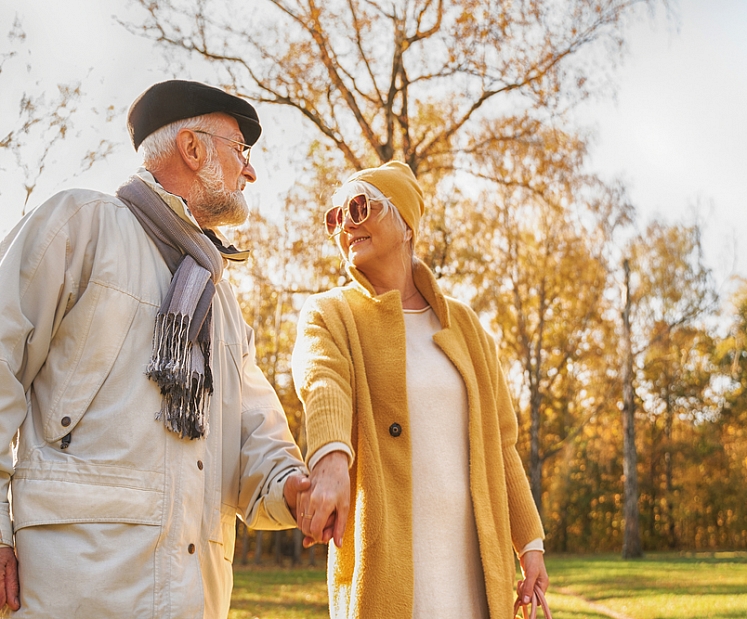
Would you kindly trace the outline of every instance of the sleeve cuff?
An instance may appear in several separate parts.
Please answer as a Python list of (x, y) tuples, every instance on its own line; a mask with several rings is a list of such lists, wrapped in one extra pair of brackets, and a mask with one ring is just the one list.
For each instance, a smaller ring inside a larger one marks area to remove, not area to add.
[(345, 443), (339, 442), (331, 442), (318, 449), (309, 460), (308, 467), (311, 472), (318, 462), (325, 456), (334, 451), (340, 451), (346, 454), (348, 458), (348, 467), (352, 466), (353, 458), (352, 454), (349, 448)]
[(544, 553), (544, 546), (542, 538), (536, 538), (525, 545), (522, 549), (518, 554), (519, 557), (523, 556), (526, 552), (531, 551), (539, 551)]
[(284, 493), (284, 487), (287, 480), (291, 473), (305, 473), (300, 469), (290, 469), (283, 477), (273, 483), (265, 499), (265, 508), (270, 517), (280, 525), (288, 528), (292, 528), (296, 527), (296, 521), (293, 517), (285, 500)]
[(13, 529), (10, 517), (8, 504), (6, 503), (3, 507), (4, 509), (0, 510), (0, 547), (1, 545), (12, 547), (14, 546)]

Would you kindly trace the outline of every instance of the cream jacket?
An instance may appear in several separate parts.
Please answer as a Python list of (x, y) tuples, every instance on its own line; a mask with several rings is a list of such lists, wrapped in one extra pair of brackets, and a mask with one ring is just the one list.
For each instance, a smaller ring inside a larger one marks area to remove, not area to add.
[[(22, 608), (15, 616), (54, 619), (226, 618), (230, 601), (236, 515), (255, 528), (288, 528), (295, 525), (282, 497), (286, 476), (303, 465), (276, 395), (256, 365), (253, 333), (244, 321), (229, 283), (220, 281), (213, 303), (213, 366), (215, 388), (209, 414), (210, 431), (206, 440), (182, 440), (153, 417), (160, 407), (159, 389), (143, 375), (151, 354), (154, 318), (172, 277), (161, 256), (130, 211), (114, 197), (81, 189), (58, 194), (22, 220), (0, 247), (0, 542), (15, 545), (19, 562)], [(164, 192), (167, 200), (184, 204)]]
[[(412, 619), (413, 590), (412, 523), (412, 478), (406, 383), (406, 343), (404, 317), (399, 293), (395, 290), (378, 296), (362, 274), (351, 268), (355, 282), (309, 298), (300, 315), (292, 375), (305, 408), (309, 458), (329, 443), (343, 443), (354, 457), (351, 469), (351, 509), (341, 550), (329, 546), (328, 579), (331, 618)], [(493, 619), (511, 618), (515, 589), (515, 551), (544, 534), (517, 448), (517, 420), (493, 342), (470, 307), (442, 295), (432, 274), (423, 263), (417, 263), (414, 274), (416, 286), (434, 310), (442, 327), (432, 338), (453, 363), (464, 382), (468, 396), (470, 487), (490, 613)]]

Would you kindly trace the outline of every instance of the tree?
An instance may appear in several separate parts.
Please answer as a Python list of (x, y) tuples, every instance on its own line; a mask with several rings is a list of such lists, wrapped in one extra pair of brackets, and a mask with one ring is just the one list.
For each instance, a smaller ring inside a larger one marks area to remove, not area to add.
[(698, 483), (689, 485), (687, 496), (703, 498), (698, 504), (691, 506), (688, 531), (694, 542), (709, 543), (713, 539), (721, 547), (747, 548), (747, 510), (744, 499), (744, 490), (747, 486), (747, 280), (740, 278), (728, 306), (728, 331), (725, 336), (717, 339), (712, 352), (712, 361), (718, 369), (716, 377), (723, 385), (717, 392), (719, 403), (717, 413), (711, 416), (699, 434), (697, 443), (700, 460), (697, 475), (693, 476)]
[[(289, 107), (304, 117), (329, 146), (342, 153), (349, 168), (356, 169), (398, 158), (408, 163), (417, 175), (438, 169), (442, 174), (460, 166), (457, 156), (473, 136), (484, 134), (484, 122), (507, 116), (546, 121), (601, 87), (593, 53), (604, 47), (616, 52), (622, 46), (625, 19), (637, 5), (656, 5), (656, 0), (571, 0), (562, 4), (549, 0), (400, 0), (396, 2), (364, 0), (263, 0), (253, 3), (182, 0), (137, 0), (147, 13), (141, 24), (126, 26), (162, 44), (166, 50), (206, 60), (222, 81), (254, 101)], [(510, 134), (495, 133), (497, 141), (512, 139)]]
[[(699, 225), (666, 225), (660, 222), (652, 222), (644, 233), (631, 241), (623, 265), (625, 275), (623, 321), (623, 401), (625, 502), (625, 535), (623, 543), (623, 557), (628, 558), (641, 557), (642, 549), (639, 526), (638, 455), (635, 437), (635, 382), (639, 385), (639, 398), (645, 398), (645, 394), (640, 392), (647, 388), (651, 396), (651, 385), (646, 383), (644, 374), (635, 361), (648, 353), (649, 357), (662, 348), (670, 349), (668, 343), (676, 340), (699, 318), (715, 306), (716, 296), (709, 269), (703, 264)], [(668, 433), (670, 438), (673, 412), (671, 396), (674, 386), (672, 380), (666, 380), (663, 386)], [(667, 451), (665, 458), (668, 462), (668, 494), (671, 498), (671, 451)], [(701, 392), (707, 385), (700, 385)]]
[[(7, 174), (8, 179), (0, 183), (0, 196), (6, 187), (16, 185), (19, 175), (22, 179), (24, 198), (21, 215), (25, 213), (31, 197), (44, 173), (51, 154), (58, 150), (58, 145), (70, 137), (80, 116), (80, 107), (85, 98), (81, 80), (57, 84), (51, 93), (35, 84), (25, 82), (22, 90), (18, 91), (12, 88), (12, 78), (7, 76), (10, 69), (18, 70), (21, 60), (19, 53), (24, 47), (26, 36), (20, 18), (16, 17), (7, 36), (11, 51), (0, 54), (0, 84), (4, 84), (3, 92), (8, 101), (17, 96), (18, 112), (16, 121), (9, 116), (3, 116), (0, 126), (0, 175)], [(88, 148), (83, 151), (75, 173), (84, 171), (113, 152), (113, 142), (102, 138), (94, 148)], [(113, 116), (113, 108), (109, 107), (106, 114), (107, 123)], [(26, 72), (30, 71), (32, 67), (26, 66)]]
[[(693, 432), (688, 426), (699, 426), (710, 423), (716, 414), (717, 406), (713, 398), (712, 379), (716, 374), (712, 359), (714, 342), (712, 337), (704, 328), (690, 324), (671, 330), (662, 325), (657, 325), (660, 330), (643, 356), (641, 371), (641, 381), (646, 394), (644, 406), (651, 435), (648, 448), (649, 476), (646, 490), (648, 507), (648, 542), (651, 547), (662, 546), (672, 550), (680, 546), (677, 514), (686, 510), (682, 505), (688, 501), (681, 491), (685, 478), (684, 473), (689, 470), (687, 457)], [(700, 459), (693, 453), (692, 463)]]
[[(602, 91), (607, 73), (622, 45), (626, 20), (640, 6), (656, 6), (656, 0), (522, 0), (516, 3), (497, 0), (329, 0), (260, 0), (252, 4), (206, 0), (137, 0), (144, 10), (143, 21), (125, 26), (159, 43), (173, 60), (205, 61), (215, 79), (253, 101), (289, 108), (303, 117), (314, 138), (311, 150), (315, 163), (325, 166), (325, 179), (395, 158), (408, 162), (425, 190), (427, 207), (419, 251), (449, 291), (472, 303), (499, 334), (509, 365), (517, 364), (527, 385), (530, 432), (530, 472), (536, 502), (542, 506), (542, 464), (563, 450), (606, 399), (596, 390), (592, 406), (584, 395), (575, 398), (568, 385), (611, 385), (598, 361), (600, 336), (610, 332), (605, 314), (609, 270), (606, 244), (612, 228), (625, 221), (628, 208), (620, 191), (583, 172), (587, 146), (572, 128), (565, 127), (565, 112), (583, 98)], [(330, 183), (308, 196), (324, 203), (335, 187)]]
[(624, 508), (624, 518), (625, 524), (622, 554), (625, 559), (642, 557), (642, 549), (639, 525), (639, 495), (637, 465), (637, 452), (635, 440), (635, 400), (633, 383), (634, 379), (633, 371), (634, 357), (632, 346), (631, 312), (632, 308), (632, 298), (630, 280), (630, 263), (627, 259), (623, 261), (624, 279), (624, 296), (622, 316), (622, 390), (623, 404), (622, 408), (623, 442)]
[[(520, 409), (528, 409), (529, 475), (535, 502), (542, 512), (543, 465), (564, 449), (565, 442), (572, 441), (586, 421), (606, 402), (601, 386), (609, 384), (602, 375), (598, 339), (604, 328), (606, 303), (604, 295), (608, 285), (607, 247), (613, 229), (628, 219), (630, 212), (623, 195), (580, 173), (584, 152), (580, 143), (556, 131), (546, 133), (536, 129), (521, 142), (517, 141), (500, 151), (485, 151), (478, 161), (481, 178), (494, 180), (493, 185), (472, 202), (460, 196), (456, 203), (448, 205), (450, 215), (439, 213), (437, 217), (454, 222), (444, 228), (449, 231), (461, 222), (461, 234), (442, 239), (432, 268), (445, 279), (449, 288), (483, 314), (497, 334), (506, 361), (521, 371), (523, 390)], [(584, 385), (574, 392), (567, 389), (568, 384)], [(431, 234), (431, 244), (440, 237)], [(443, 264), (447, 254), (449, 269)]]

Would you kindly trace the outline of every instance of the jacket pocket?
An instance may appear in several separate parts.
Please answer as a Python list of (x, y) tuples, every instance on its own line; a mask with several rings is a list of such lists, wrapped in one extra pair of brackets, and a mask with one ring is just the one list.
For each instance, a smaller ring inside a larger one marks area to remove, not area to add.
[(161, 525), (163, 516), (163, 494), (164, 478), (161, 472), (135, 470), (128, 467), (77, 462), (73, 463), (57, 462), (30, 462), (17, 465), (12, 480), (12, 508), (14, 529), (42, 525), (72, 523), (101, 523), (106, 522), (151, 525)]
[(39, 374), (35, 394), (43, 415), (43, 429), (45, 441), (57, 442), (73, 430), (84, 414), (109, 374), (132, 324), (140, 303), (137, 299), (120, 291), (91, 281), (85, 293), (63, 320), (51, 344), (47, 359)]
[(219, 526), (214, 529), (208, 540), (215, 543), (221, 544), (223, 548), (224, 559), (232, 563), (234, 557), (236, 534), (236, 508), (224, 504), (221, 507), (221, 514)]

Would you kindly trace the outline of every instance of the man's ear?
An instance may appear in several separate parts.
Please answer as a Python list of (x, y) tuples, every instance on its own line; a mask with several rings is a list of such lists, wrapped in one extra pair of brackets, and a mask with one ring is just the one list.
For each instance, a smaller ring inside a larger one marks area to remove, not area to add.
[(206, 150), (203, 144), (197, 137), (196, 133), (189, 129), (183, 129), (178, 132), (176, 140), (177, 151), (184, 162), (192, 171), (197, 171), (202, 166), (206, 156)]

